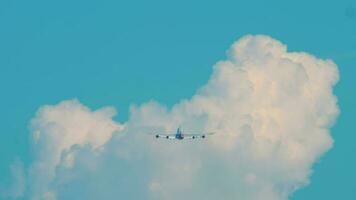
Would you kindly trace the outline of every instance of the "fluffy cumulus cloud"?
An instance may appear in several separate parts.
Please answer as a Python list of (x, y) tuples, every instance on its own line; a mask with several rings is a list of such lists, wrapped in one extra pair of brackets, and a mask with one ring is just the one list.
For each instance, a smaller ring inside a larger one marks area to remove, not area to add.
[[(27, 178), (28, 186), (25, 195), (34, 200), (89, 199), (146, 199), (159, 200), (198, 199), (214, 200), (218, 199), (235, 200), (286, 200), (297, 189), (308, 184), (313, 164), (334, 144), (329, 131), (338, 114), (337, 100), (332, 90), (338, 79), (338, 68), (332, 61), (319, 59), (309, 54), (301, 52), (288, 52), (286, 45), (267, 36), (254, 36), (248, 35), (235, 42), (229, 51), (227, 59), (217, 63), (207, 84), (200, 88), (192, 98), (182, 100), (170, 109), (156, 102), (150, 102), (131, 108), (129, 120), (122, 124), (111, 120), (116, 111), (110, 107), (93, 111), (76, 100), (63, 101), (57, 105), (41, 107), (31, 123), (33, 147), (33, 162), (29, 168)], [(175, 141), (157, 140), (148, 133), (174, 131), (180, 124), (184, 130), (195, 132), (216, 132), (216, 134), (204, 140)]]
[(123, 127), (111, 119), (116, 113), (115, 109), (111, 107), (102, 108), (101, 110), (92, 111), (75, 100), (71, 101), (66, 101), (54, 106), (43, 106), (38, 112), (31, 123), (33, 148), (34, 154), (34, 162), (29, 169), (30, 189), (30, 195), (35, 199), (56, 199), (56, 193), (50, 189), (51, 181), (57, 176), (56, 171), (57, 167), (61, 165), (66, 168), (73, 167), (76, 156), (72, 150), (76, 148), (89, 148), (93, 154), (100, 153), (105, 143), (111, 138), (113, 133), (123, 130)]

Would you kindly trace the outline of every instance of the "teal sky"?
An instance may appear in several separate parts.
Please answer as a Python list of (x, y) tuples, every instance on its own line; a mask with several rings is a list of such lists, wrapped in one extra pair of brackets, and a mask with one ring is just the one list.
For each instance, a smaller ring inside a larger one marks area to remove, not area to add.
[(119, 113), (116, 119), (122, 121), (127, 120), (129, 104), (138, 104), (153, 99), (169, 106), (184, 98), (189, 98), (202, 85), (208, 80), (214, 63), (226, 57), (225, 52), (235, 40), (246, 34), (265, 34), (277, 39), (288, 45), (289, 51), (305, 51), (321, 58), (331, 58), (339, 67), (341, 79), (335, 89), (341, 111), (341, 115), (333, 129), (334, 147), (317, 163), (309, 186), (293, 194), (292, 200), (310, 200), (321, 199), (328, 200), (356, 198), (356, 188), (354, 182), (356, 178), (355, 136), (356, 125), (354, 118), (356, 102), (356, 21), (356, 3), (351, 1), (267, 1), (196, 1), (182, 0), (178, 1), (108, 0), (101, 1), (83, 0), (71, 1), (67, 0), (57, 1), (40, 0), (26, 1), (1, 0), (0, 5), (0, 145), (0, 184), (10, 183), (9, 166), (17, 156), (24, 161), (25, 165), (30, 162), (30, 151), (28, 125), (30, 120), (41, 105), (57, 103), (62, 100), (76, 98), (93, 109), (112, 104), (118, 109)]

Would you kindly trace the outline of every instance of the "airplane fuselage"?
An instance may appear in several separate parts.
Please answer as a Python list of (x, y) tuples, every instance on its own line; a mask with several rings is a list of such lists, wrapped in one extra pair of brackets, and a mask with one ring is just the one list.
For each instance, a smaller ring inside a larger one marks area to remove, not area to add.
[(184, 139), (184, 137), (180, 128), (178, 128), (175, 136), (176, 139), (180, 140)]

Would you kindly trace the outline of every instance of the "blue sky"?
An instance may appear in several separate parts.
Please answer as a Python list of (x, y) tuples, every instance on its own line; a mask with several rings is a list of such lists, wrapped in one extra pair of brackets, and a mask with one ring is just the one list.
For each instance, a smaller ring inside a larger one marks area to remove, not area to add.
[(355, 187), (353, 183), (356, 178), (354, 153), (356, 149), (354, 132), (356, 128), (352, 118), (355, 112), (356, 94), (355, 90), (356, 58), (356, 4), (351, 1), (336, 1), (332, 2), (318, 1), (223, 1), (110, 1), (39, 1), (20, 1), (2, 0), (0, 4), (0, 86), (1, 98), (0, 133), (0, 183), (5, 184), (10, 182), (9, 166), (17, 156), (26, 164), (30, 163), (29, 122), (39, 107), (45, 104), (55, 104), (65, 99), (77, 98), (86, 105), (94, 109), (107, 105), (115, 105), (119, 113), (117, 120), (124, 121), (128, 118), (128, 109), (131, 104), (139, 104), (153, 99), (169, 106), (184, 98), (188, 98), (209, 79), (214, 64), (225, 57), (226, 50), (237, 39), (246, 34), (264, 34), (269, 35), (287, 44), (290, 51), (305, 51), (321, 58), (332, 58), (339, 67), (341, 79), (335, 89), (335, 93), (338, 97), (341, 114), (332, 130), (332, 135), (335, 140), (334, 147), (317, 163), (309, 186), (296, 192), (291, 199), (295, 200), (324, 199), (351, 199), (356, 197)]

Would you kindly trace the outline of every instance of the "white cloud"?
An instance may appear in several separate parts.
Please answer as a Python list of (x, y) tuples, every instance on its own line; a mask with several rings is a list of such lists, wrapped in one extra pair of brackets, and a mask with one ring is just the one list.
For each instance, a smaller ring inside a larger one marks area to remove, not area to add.
[(89, 146), (93, 153), (100, 152), (103, 146), (111, 137), (113, 132), (121, 131), (124, 127), (111, 119), (116, 113), (115, 109), (111, 107), (107, 107), (94, 111), (92, 111), (75, 100), (69, 101), (64, 101), (57, 105), (53, 106), (44, 106), (40, 109), (31, 123), (34, 153), (34, 161), (30, 168), (31, 194), (32, 194), (34, 199), (55, 199), (55, 191), (49, 191), (48, 187), (56, 175), (56, 167), (61, 164), (69, 169), (73, 167), (75, 159), (75, 154), (71, 152), (71, 148), (78, 146), (78, 148)]
[[(306, 53), (289, 53), (285, 45), (267, 36), (254, 36), (248, 35), (236, 42), (230, 49), (228, 59), (217, 63), (208, 83), (204, 86), (190, 99), (183, 100), (169, 109), (155, 101), (131, 108), (129, 120), (123, 125), (111, 120), (115, 111), (111, 107), (92, 112), (77, 101), (66, 101), (54, 106), (45, 106), (41, 108), (31, 123), (35, 154), (29, 177), (31, 185), (29, 195), (34, 199), (116, 199), (120, 197), (124, 199), (196, 199), (285, 200), (294, 191), (308, 183), (313, 164), (332, 146), (333, 141), (328, 131), (339, 113), (335, 98), (331, 89), (338, 80), (337, 66), (331, 60), (322, 60)], [(205, 140), (175, 142), (155, 139), (146, 133), (154, 131), (173, 131), (180, 124), (185, 130), (198, 131), (215, 131), (217, 134)]]

